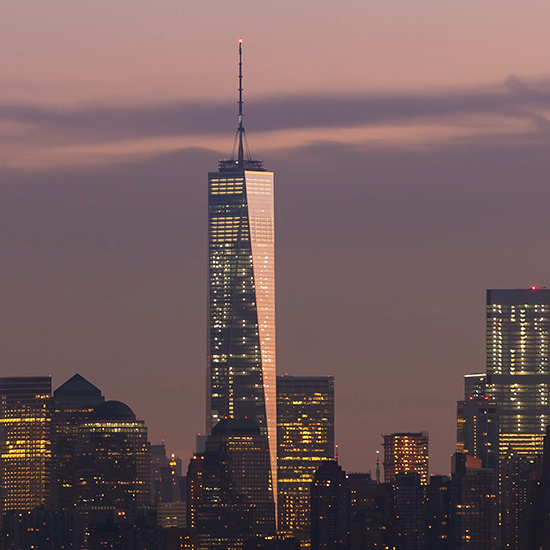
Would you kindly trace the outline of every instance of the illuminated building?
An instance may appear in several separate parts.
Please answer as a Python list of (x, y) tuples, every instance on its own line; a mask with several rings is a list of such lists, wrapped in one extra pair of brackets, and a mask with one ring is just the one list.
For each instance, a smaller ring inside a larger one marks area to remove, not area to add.
[(466, 453), (473, 457), (481, 458), (483, 468), (491, 468), (496, 471), (498, 463), (498, 440), (499, 436), (498, 423), (498, 405), (486, 397), (470, 397), (457, 402), (457, 452)]
[(407, 432), (405, 433), (394, 433), (387, 435), (383, 435), (384, 441), (384, 479), (386, 483), (395, 484), (397, 474), (402, 473), (415, 472), (419, 474), (420, 478), (420, 482), (423, 486), (428, 484), (429, 469), (429, 438), (427, 432), (417, 432), (415, 433)]
[(310, 525), (310, 484), (320, 464), (324, 461), (334, 458), (334, 377), (294, 376), (283, 375), (277, 378), (278, 452), (278, 489), (279, 533), (296, 537), (301, 541), (303, 547), (309, 547)]
[(51, 459), (50, 418), (48, 406), (51, 396), (51, 378), (47, 376), (37, 377), (18, 377), (0, 378), (0, 500), (2, 516), (10, 511), (28, 511), (47, 504), (49, 500), (48, 491)]
[(197, 549), (216, 549), (231, 550), (241, 548), (248, 540), (275, 535), (275, 507), (270, 477), (270, 458), (267, 440), (255, 423), (247, 419), (224, 419), (216, 424), (206, 442), (204, 454), (194, 456), (188, 468), (188, 524)]
[(546, 427), (550, 422), (550, 370), (549, 366), (550, 290), (532, 287), (532, 289), (487, 290), (487, 322), (486, 326), (487, 344), (487, 396), (497, 402), (499, 407), (500, 440), (499, 447), (501, 457), (511, 451), (519, 455), (533, 456), (542, 453), (543, 439)]
[(234, 150), (229, 160), (219, 160), (219, 171), (208, 174), (208, 237), (209, 247), (208, 292), (207, 433), (223, 418), (249, 418), (257, 424), (269, 442), (273, 497), (276, 501), (276, 392), (274, 240), (273, 172), (265, 171), (262, 161), (252, 159), (247, 149), (242, 111), (242, 44), (239, 42), (239, 121)]
[(52, 465), (52, 499), (53, 505), (60, 509), (73, 507), (76, 496), (74, 492), (75, 462), (75, 446), (77, 439), (79, 424), (87, 420), (95, 407), (104, 401), (104, 397), (99, 389), (80, 375), (76, 374), (53, 392), (52, 404), (52, 451), (54, 459)]
[(311, 484), (311, 550), (349, 550), (350, 544), (351, 498), (349, 484), (346, 474), (338, 464), (336, 460), (327, 460), (320, 465)]
[(545, 430), (550, 421), (550, 368), (549, 364), (550, 290), (536, 287), (527, 289), (487, 290), (486, 337), (487, 366), (486, 395), (498, 404), (499, 432), (499, 483), (501, 535), (503, 547), (507, 549), (520, 548), (520, 531), (519, 524), (528, 500), (527, 495), (530, 477), (542, 455)]
[(453, 543), (452, 548), (456, 550), (492, 550), (497, 548), (498, 536), (496, 481), (496, 471), (491, 468), (483, 468), (481, 459), (457, 452), (452, 456), (452, 495), (453, 517)]
[(101, 520), (104, 512), (111, 513), (116, 509), (134, 508), (150, 505), (152, 501), (152, 493), (150, 479), (151, 469), (147, 429), (143, 421), (137, 420), (132, 410), (126, 405), (118, 401), (105, 401), (94, 409), (89, 418), (79, 426), (76, 447), (76, 472), (77, 507), (94, 517), (96, 511)]

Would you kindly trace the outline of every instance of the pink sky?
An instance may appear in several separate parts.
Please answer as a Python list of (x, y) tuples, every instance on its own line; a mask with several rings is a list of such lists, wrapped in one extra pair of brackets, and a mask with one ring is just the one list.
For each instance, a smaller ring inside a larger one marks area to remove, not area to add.
[(0, 329), (6, 340), (0, 351), (0, 363), (5, 374), (54, 374), (56, 387), (77, 371), (104, 389), (110, 398), (126, 400), (150, 426), (153, 442), (162, 438), (186, 460), (193, 447), (193, 433), (203, 429), (204, 363), (206, 173), (215, 168), (217, 156), (230, 151), (235, 124), (237, 38), (245, 39), (245, 118), (251, 146), (277, 174), (279, 367), (282, 372), (336, 375), (339, 441), (344, 468), (368, 471), (382, 431), (431, 430), (433, 471), (446, 472), (453, 449), (455, 402), (460, 396), (463, 373), (483, 370), (483, 312), (485, 288), (550, 285), (550, 261), (539, 251), (547, 249), (548, 159), (550, 96), (548, 53), (548, 0), (376, 0), (307, 1), (131, 0), (81, 2), (17, 0), (0, 6), (0, 241), (6, 265)]

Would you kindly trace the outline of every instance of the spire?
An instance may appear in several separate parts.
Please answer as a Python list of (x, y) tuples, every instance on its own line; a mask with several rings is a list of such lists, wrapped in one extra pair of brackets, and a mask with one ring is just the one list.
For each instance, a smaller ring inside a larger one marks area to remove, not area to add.
[(244, 162), (244, 146), (243, 142), (244, 138), (243, 113), (243, 86), (242, 63), (242, 45), (243, 41), (242, 37), (239, 41), (239, 90), (239, 98), (238, 103), (239, 107), (238, 128), (237, 132), (238, 134), (238, 158), (237, 158), (239, 165), (243, 166)]
[(255, 170), (264, 171), (263, 162), (258, 160), (253, 160), (250, 154), (243, 122), (243, 91), (242, 50), (243, 38), (238, 41), (239, 60), (238, 69), (238, 125), (232, 152), (229, 160), (219, 160), (219, 171), (225, 171)]

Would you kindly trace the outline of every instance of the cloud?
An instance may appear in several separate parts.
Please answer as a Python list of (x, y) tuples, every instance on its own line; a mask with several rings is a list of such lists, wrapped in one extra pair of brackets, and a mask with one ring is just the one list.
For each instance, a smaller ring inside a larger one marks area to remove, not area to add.
[[(373, 125), (388, 125), (411, 124), (419, 121), (478, 115), (509, 117), (529, 117), (532, 109), (550, 109), (550, 79), (527, 84), (512, 74), (502, 86), (481, 86), (477, 88), (403, 93), (399, 92), (331, 95), (318, 94), (267, 98), (247, 102), (245, 108), (246, 119), (254, 132), (267, 132), (319, 128), (349, 128)], [(140, 105), (84, 105), (66, 108), (27, 104), (0, 103), (0, 120), (5, 123), (24, 125), (43, 132), (76, 136), (80, 141), (116, 140), (178, 136), (199, 136), (231, 133), (235, 127), (234, 104), (223, 102), (182, 101), (157, 104), (151, 103)]]

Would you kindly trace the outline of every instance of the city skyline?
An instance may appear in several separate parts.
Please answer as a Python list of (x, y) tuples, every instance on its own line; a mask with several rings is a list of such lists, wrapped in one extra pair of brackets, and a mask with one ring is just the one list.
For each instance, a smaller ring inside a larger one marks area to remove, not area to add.
[[(1, 356), (5, 376), (51, 373), (58, 384), (76, 372), (130, 404), (148, 423), (153, 443), (165, 438), (178, 455), (187, 457), (194, 447), (194, 432), (203, 430), (196, 413), (204, 410), (206, 220), (204, 174), (225, 152), (232, 127), (231, 62), (236, 37), (242, 33), (253, 51), (247, 77), (258, 96), (250, 101), (250, 135), (254, 135), (255, 151), (278, 175), (277, 218), (279, 374), (335, 376), (336, 434), (343, 466), (347, 471), (373, 470), (382, 432), (429, 430), (431, 472), (449, 472), (456, 410), (464, 373), (485, 371), (484, 296), (486, 288), (513, 288), (547, 284), (550, 264), (539, 252), (545, 243), (548, 167), (545, 118), (548, 107), (546, 69), (536, 47), (542, 35), (537, 25), (516, 56), (503, 56), (504, 30), (513, 31), (512, 17), (525, 21), (510, 3), (497, 16), (503, 29), (489, 33), (496, 47), (475, 62), (466, 56), (452, 73), (457, 51), (436, 30), (429, 48), (414, 34), (415, 50), (406, 53), (402, 62), (383, 49), (378, 33), (369, 49), (354, 26), (344, 46), (357, 45), (348, 64), (323, 63), (324, 75), (303, 63), (334, 47), (326, 36), (318, 37), (292, 60), (289, 79), (281, 55), (296, 46), (299, 32), (293, 30), (289, 43), (270, 44), (250, 28), (225, 30), (201, 59), (217, 60), (203, 70), (184, 57), (181, 79), (149, 57), (117, 78), (117, 59), (91, 56), (88, 22), (66, 27), (69, 35), (83, 30), (83, 41), (74, 46), (95, 69), (70, 82), (66, 79), (73, 61), (68, 51), (60, 65), (49, 64), (50, 73), (35, 69), (43, 42), (59, 56), (64, 37), (53, 32), (67, 18), (88, 13), (89, 8), (72, 8), (56, 21), (40, 9), (29, 17), (25, 7), (10, 6), (3, 24), (30, 30), (42, 14), (42, 29), (53, 31), (42, 42), (29, 39), (23, 52), (12, 29), (5, 39), (13, 48), (2, 74), (9, 84), (2, 93), (3, 149), (0, 194), (0, 244), (4, 253), (4, 307), (0, 320), (5, 340)], [(120, 50), (108, 50), (125, 62), (147, 10), (141, 7)], [(460, 8), (433, 8), (434, 21), (446, 22), (442, 14), (455, 11), (457, 30), (465, 29), (469, 4)], [(421, 54), (441, 45), (447, 79), (435, 74), (436, 60)], [(403, 75), (371, 65), (373, 56), (407, 69)], [(106, 44), (116, 46), (117, 30), (105, 22)], [(431, 28), (426, 8), (418, 8), (419, 27)], [(480, 25), (471, 23), (474, 45), (483, 39)], [(144, 84), (137, 69), (159, 77)], [(128, 89), (130, 101), (124, 108), (117, 103)], [(363, 75), (356, 70), (361, 60), (370, 61)], [(322, 29), (329, 29), (326, 15), (318, 14)], [(518, 261), (509, 264), (510, 249), (518, 253)], [(110, 12), (114, 23), (123, 21), (121, 13)], [(419, 56), (427, 65), (406, 64)], [(538, 4), (540, 20), (549, 7)], [(249, 21), (258, 21), (262, 12), (253, 12)], [(482, 20), (492, 12), (479, 7)], [(399, 20), (390, 36), (406, 24)]]

